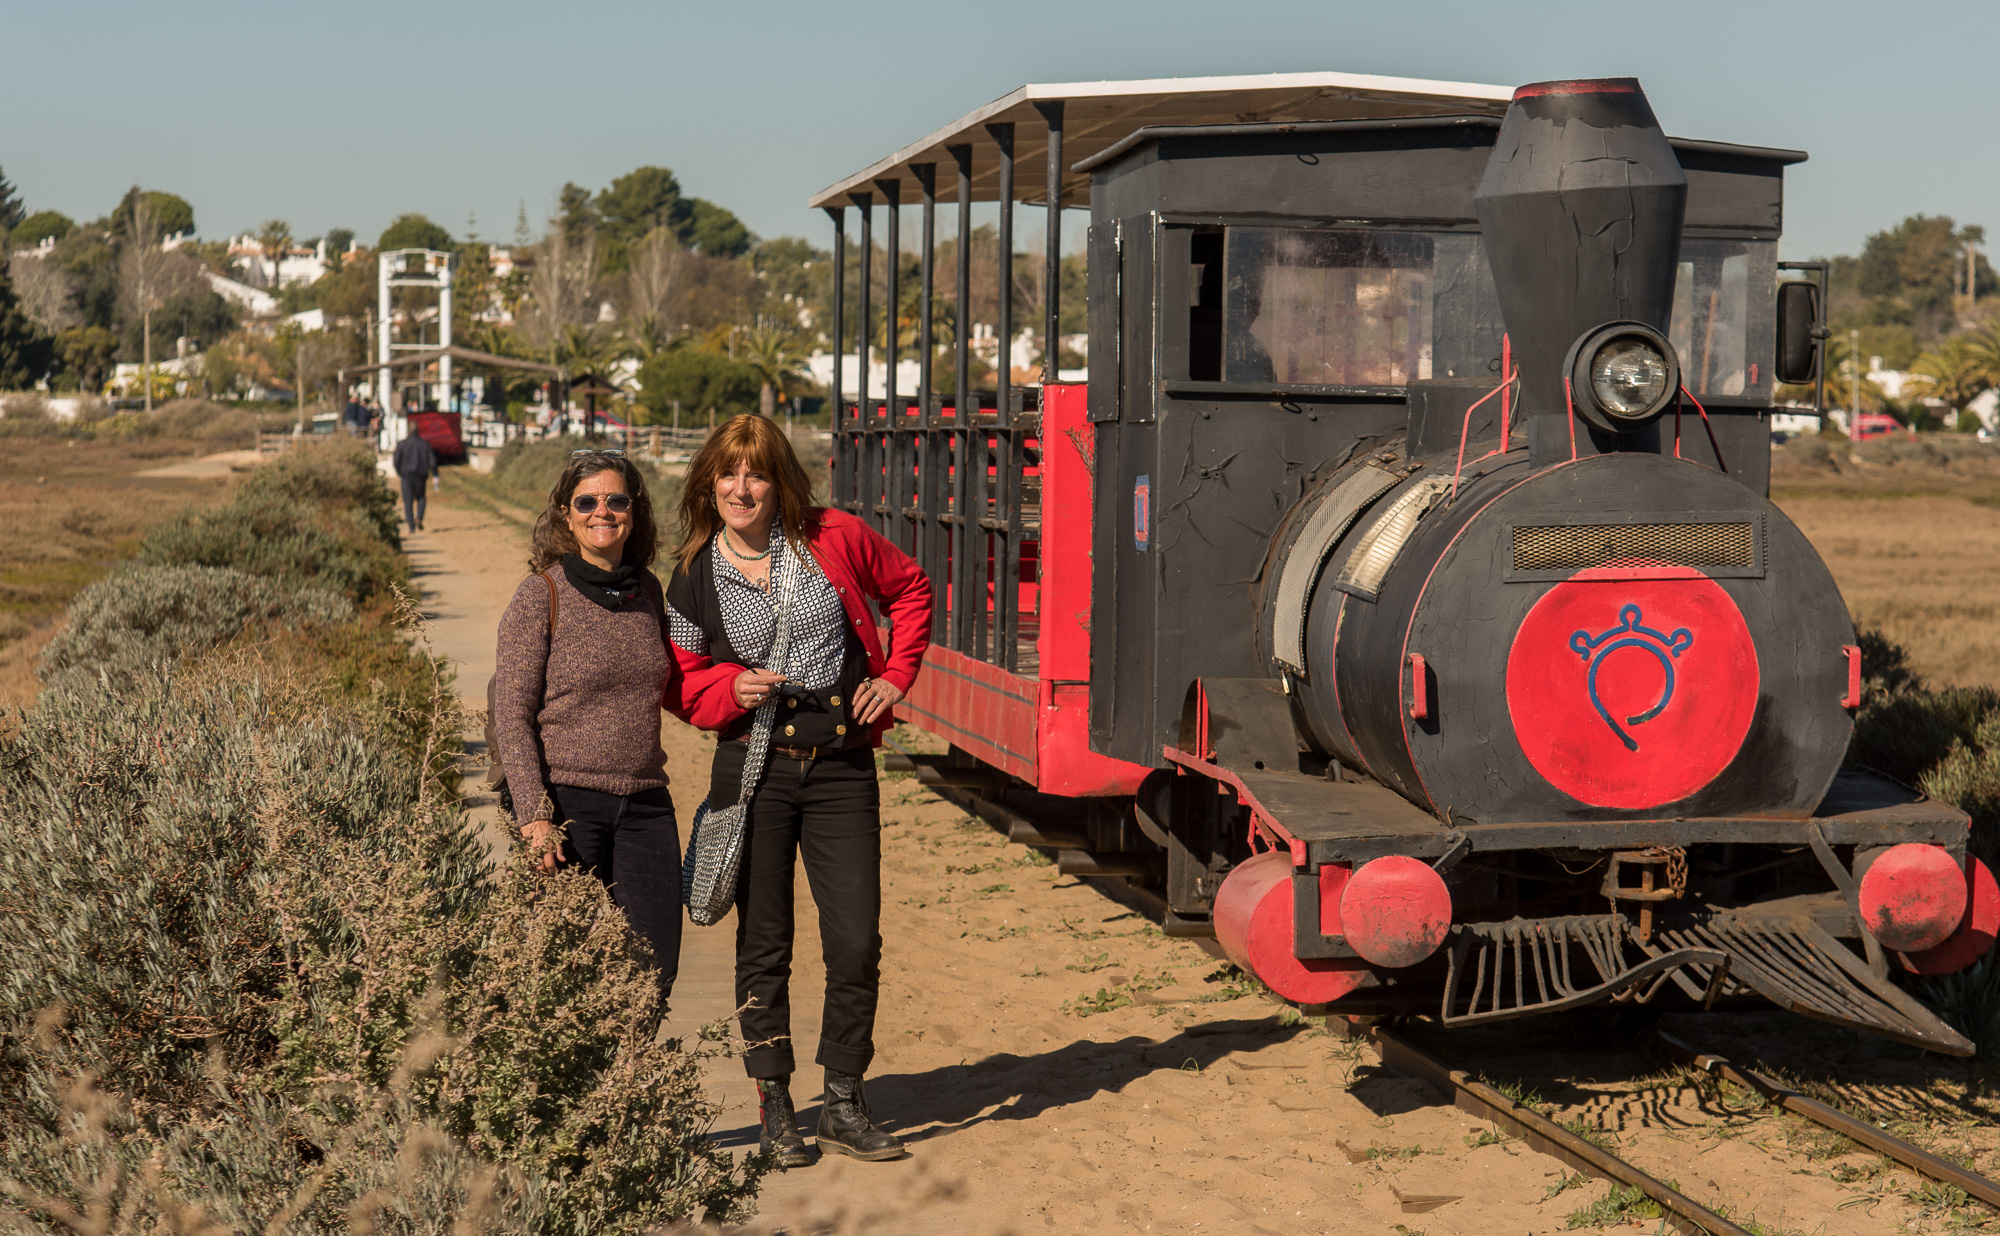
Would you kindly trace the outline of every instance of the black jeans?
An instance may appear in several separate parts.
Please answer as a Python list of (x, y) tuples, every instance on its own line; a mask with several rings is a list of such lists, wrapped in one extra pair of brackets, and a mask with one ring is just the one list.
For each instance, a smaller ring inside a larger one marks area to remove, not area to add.
[(412, 531), (423, 521), (427, 499), (426, 485), (428, 477), (423, 475), (413, 476), (399, 474), (406, 524)]
[[(810, 760), (772, 752), (753, 804), (737, 895), (736, 991), (744, 1039), (751, 1044), (744, 1061), (750, 1078), (777, 1079), (794, 1073), (789, 993), (794, 943), (794, 858), (801, 855), (819, 918), (826, 986), (817, 1063), (831, 1069), (860, 1076), (871, 1062), (880, 983), (880, 799), (872, 748), (866, 744)], [(722, 741), (714, 760), (711, 803), (733, 802), (739, 787), (747, 745)]]
[(673, 801), (667, 788), (651, 789), (627, 797), (568, 785), (549, 786), (559, 822), (566, 822), (568, 835), (562, 851), (563, 862), (582, 864), (602, 881), (636, 933), (650, 944), (658, 965), (662, 1000), (670, 996), (678, 968), (682, 926), (680, 898), (680, 848)]

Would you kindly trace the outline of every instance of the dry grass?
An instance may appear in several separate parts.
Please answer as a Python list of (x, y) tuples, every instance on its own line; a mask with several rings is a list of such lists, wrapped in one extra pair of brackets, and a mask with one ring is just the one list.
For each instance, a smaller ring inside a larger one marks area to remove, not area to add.
[(1910, 651), (1913, 668), (1933, 685), (2000, 686), (2000, 511), (2000, 449), (1958, 439), (1929, 442), (1826, 447), (1819, 439), (1790, 443), (1773, 454), (1773, 497), (1814, 543), (1836, 576), (1858, 627), (1873, 627)]
[(190, 504), (207, 505), (220, 499), (228, 488), (225, 480), (141, 477), (136, 473), (196, 453), (201, 444), (162, 438), (117, 441), (16, 438), (6, 442), (8, 467), (0, 478), (0, 656), (0, 704), (23, 704), (33, 697), (32, 659), (72, 597), (120, 560), (132, 556), (144, 531)]

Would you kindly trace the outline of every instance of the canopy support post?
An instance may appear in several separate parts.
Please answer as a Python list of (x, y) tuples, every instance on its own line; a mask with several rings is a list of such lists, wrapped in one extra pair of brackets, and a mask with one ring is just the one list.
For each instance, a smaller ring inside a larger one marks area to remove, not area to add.
[(860, 250), (857, 316), (857, 367), (858, 387), (857, 412), (863, 427), (869, 421), (869, 362), (871, 322), (872, 244), (872, 194), (856, 193), (849, 196), (860, 212)]
[(998, 220), (998, 259), (996, 329), (996, 422), (1003, 427), (1011, 422), (1012, 271), (1011, 267), (1014, 213), (1014, 124), (1004, 123), (986, 126), (999, 151)]
[(927, 428), (931, 423), (932, 407), (934, 344), (933, 323), (936, 185), (936, 164), (912, 164), (911, 170), (920, 185), (922, 205), (918, 347), (920, 352), (918, 392), (922, 422)]
[(971, 610), (969, 551), (973, 539), (969, 525), (970, 459), (973, 438), (969, 428), (974, 418), (976, 401), (970, 390), (970, 327), (971, 211), (973, 146), (964, 143), (947, 148), (956, 166), (957, 235), (955, 244), (954, 399), (955, 439), (951, 536), (951, 619), (946, 646), (962, 652), (967, 646)]
[(847, 453), (845, 444), (842, 381), (844, 333), (845, 233), (845, 206), (827, 206), (822, 208), (834, 226), (832, 253), (832, 359), (830, 423), (833, 450), (837, 461), (842, 465), (834, 470), (834, 491), (831, 495), (833, 506), (841, 507), (846, 496), (840, 478), (853, 476), (852, 459)]
[[(911, 170), (920, 188), (922, 206), (919, 280), (918, 335), (919, 363), (916, 467), (917, 475), (915, 554), (933, 587), (935, 597), (944, 595), (947, 532), (943, 520), (945, 500), (944, 479), (949, 472), (945, 443), (938, 429), (937, 402), (934, 392), (934, 314), (936, 164), (912, 164)], [(947, 609), (939, 603), (933, 607), (932, 640), (943, 644)]]
[(1060, 99), (1034, 104), (1048, 125), (1046, 172), (1048, 222), (1045, 250), (1044, 294), (1045, 326), (1044, 358), (1042, 381), (1044, 385), (1057, 381), (1059, 372), (1061, 249), (1061, 193), (1064, 104)]

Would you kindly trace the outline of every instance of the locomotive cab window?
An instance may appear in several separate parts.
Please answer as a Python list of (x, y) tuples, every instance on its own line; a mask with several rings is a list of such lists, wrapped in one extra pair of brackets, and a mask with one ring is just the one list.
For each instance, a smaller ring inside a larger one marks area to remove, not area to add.
[(1769, 326), (1758, 329), (1766, 304), (1773, 299), (1776, 275), (1774, 246), (1770, 242), (1689, 238), (1682, 241), (1669, 339), (1681, 361), (1684, 382), (1697, 398), (1740, 396), (1769, 385)]
[(1223, 271), (1222, 380), (1314, 385), (1397, 386), (1432, 377), (1433, 238), (1425, 234), (1382, 231), (1238, 227), (1226, 231)]

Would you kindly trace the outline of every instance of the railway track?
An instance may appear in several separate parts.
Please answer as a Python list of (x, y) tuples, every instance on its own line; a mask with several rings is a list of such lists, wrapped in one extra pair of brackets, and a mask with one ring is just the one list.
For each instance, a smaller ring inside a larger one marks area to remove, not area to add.
[[(1428, 1053), (1387, 1024), (1350, 1023), (1352, 1033), (1374, 1046), (1384, 1067), (1435, 1087), (1457, 1107), (1585, 1174), (1639, 1190), (1659, 1205), (1666, 1223), (1677, 1231), (1715, 1236), (1754, 1236), (1748, 1229), (1484, 1081)], [(1758, 1094), (1768, 1105), (1843, 1136), (1910, 1169), (1921, 1176), (1956, 1188), (2000, 1211), (2000, 1181), (1975, 1173), (1717, 1054), (1707, 1052), (1669, 1033), (1655, 1030), (1652, 1042), (1668, 1055), (1705, 1074)], [(980, 778), (915, 760), (912, 753), (892, 738), (888, 742), (903, 758), (891, 757), (886, 769), (916, 774), (920, 783), (1018, 843), (1053, 851), (1061, 871), (1098, 882), (1121, 901), (1160, 919), (1165, 903), (1142, 883), (1145, 871), (1119, 869), (1121, 864), (1075, 846), (1079, 841), (1005, 803), (983, 796)]]

